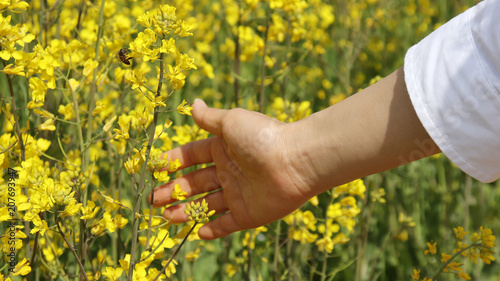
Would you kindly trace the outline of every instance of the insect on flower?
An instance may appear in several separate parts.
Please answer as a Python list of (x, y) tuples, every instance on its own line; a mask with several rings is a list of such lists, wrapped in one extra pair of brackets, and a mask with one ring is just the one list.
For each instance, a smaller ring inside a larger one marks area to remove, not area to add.
[(128, 49), (124, 48), (121, 49), (117, 52), (119, 58), (124, 64), (129, 65), (131, 64), (129, 60), (131, 59), (128, 56), (129, 52)]

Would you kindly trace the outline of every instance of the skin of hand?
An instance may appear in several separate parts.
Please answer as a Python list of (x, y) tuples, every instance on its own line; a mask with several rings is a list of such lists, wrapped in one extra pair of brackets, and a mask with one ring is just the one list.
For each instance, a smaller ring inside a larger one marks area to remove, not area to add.
[[(331, 188), (361, 177), (380, 172), (438, 153), (439, 149), (422, 126), (411, 104), (404, 81), (403, 67), (392, 74), (350, 98), (297, 122), (286, 124), (259, 113), (240, 109), (223, 110), (207, 107), (203, 101), (197, 99), (193, 105), (192, 113), (195, 123), (215, 136), (208, 139), (195, 141), (167, 152), (170, 159), (180, 159), (182, 169), (198, 164), (211, 163), (215, 165), (194, 171), (157, 188), (154, 192), (154, 206), (162, 206), (173, 202), (171, 195), (175, 184), (179, 184), (188, 197), (205, 192), (214, 191), (205, 197), (210, 208), (222, 215), (200, 228), (198, 235), (203, 239), (215, 239), (237, 231), (262, 226), (288, 215), (312, 197)], [(174, 222), (186, 222), (185, 204), (179, 204), (166, 209), (163, 215)]]

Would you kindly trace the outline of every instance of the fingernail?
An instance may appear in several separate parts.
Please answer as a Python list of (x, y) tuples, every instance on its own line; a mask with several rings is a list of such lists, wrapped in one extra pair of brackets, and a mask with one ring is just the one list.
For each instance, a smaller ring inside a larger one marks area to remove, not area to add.
[(194, 107), (206, 106), (205, 102), (201, 99), (200, 98), (196, 98), (193, 104), (193, 108)]

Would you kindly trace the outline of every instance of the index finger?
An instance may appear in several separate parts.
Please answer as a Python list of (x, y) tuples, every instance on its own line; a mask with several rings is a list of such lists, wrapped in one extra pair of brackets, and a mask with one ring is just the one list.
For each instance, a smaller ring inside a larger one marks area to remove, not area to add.
[(191, 112), (194, 120), (198, 126), (214, 135), (221, 135), (222, 131), (222, 123), (224, 118), (229, 111), (224, 109), (212, 108), (207, 107), (204, 101), (200, 99), (196, 99), (192, 106), (193, 108)]
[[(194, 165), (201, 164), (209, 163), (213, 162), (213, 159), (211, 151), (211, 147), (214, 137), (210, 138), (194, 141), (173, 149), (164, 153), (163, 157), (165, 157), (165, 154), (168, 154), (167, 159), (174, 160), (178, 158), (182, 166), (178, 169), (182, 169), (190, 167)], [(168, 169), (165, 168), (161, 170)]]

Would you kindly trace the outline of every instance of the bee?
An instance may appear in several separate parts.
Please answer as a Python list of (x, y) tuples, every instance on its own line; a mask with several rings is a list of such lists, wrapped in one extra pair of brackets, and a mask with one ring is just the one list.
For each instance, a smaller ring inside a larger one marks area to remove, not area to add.
[(129, 60), (130, 60), (129, 56), (128, 58), (129, 50), (125, 48), (123, 48), (119, 50), (117, 54), (119, 58), (124, 64), (129, 65), (131, 64)]

